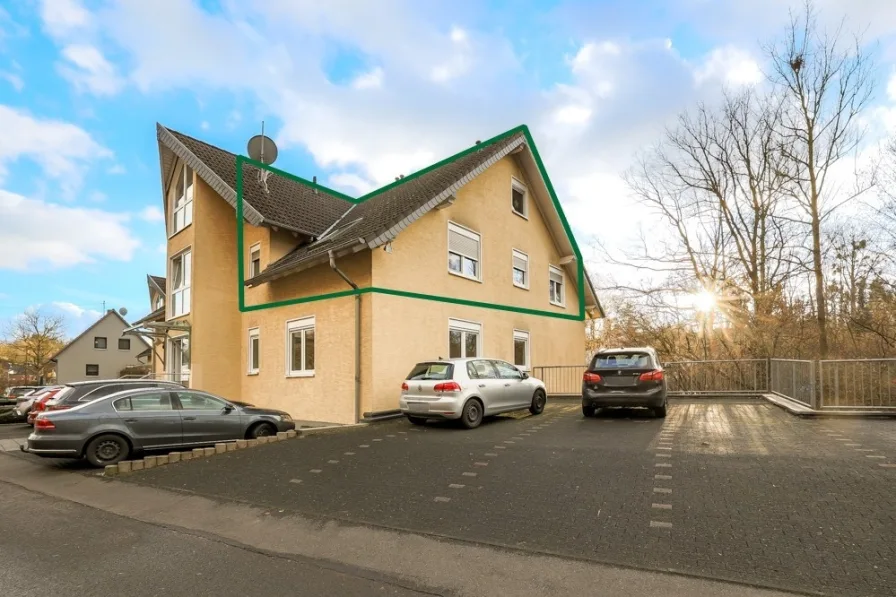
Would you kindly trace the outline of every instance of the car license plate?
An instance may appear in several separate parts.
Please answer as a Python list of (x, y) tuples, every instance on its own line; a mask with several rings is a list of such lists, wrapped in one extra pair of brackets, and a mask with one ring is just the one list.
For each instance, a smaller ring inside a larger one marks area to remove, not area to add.
[(429, 409), (429, 404), (425, 402), (410, 402), (410, 400), (407, 404), (409, 409), (418, 412), (427, 412)]

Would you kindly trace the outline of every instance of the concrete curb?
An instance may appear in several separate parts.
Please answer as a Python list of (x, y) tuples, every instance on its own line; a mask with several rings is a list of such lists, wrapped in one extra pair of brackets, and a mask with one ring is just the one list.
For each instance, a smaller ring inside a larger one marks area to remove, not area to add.
[[(138, 460), (123, 461), (115, 465), (107, 465), (103, 473), (103, 477), (113, 477), (147, 469), (198, 459), (206, 458), (221, 454), (251, 448), (270, 443), (277, 443), (291, 439), (300, 438), (311, 429), (306, 428), (280, 432), (273, 436), (266, 436), (256, 439), (247, 440), (243, 439), (227, 442), (219, 442), (210, 447), (203, 447), (181, 452), (171, 452), (166, 455), (150, 455)], [(332, 426), (312, 428), (314, 431), (323, 430), (323, 431), (348, 427), (354, 427), (358, 425), (350, 425), (348, 426)]]
[(761, 398), (785, 410), (790, 414), (804, 418), (889, 418), (896, 417), (896, 411), (852, 410), (846, 408), (837, 410), (827, 409), (816, 410), (798, 402), (783, 396), (776, 394), (762, 394)]

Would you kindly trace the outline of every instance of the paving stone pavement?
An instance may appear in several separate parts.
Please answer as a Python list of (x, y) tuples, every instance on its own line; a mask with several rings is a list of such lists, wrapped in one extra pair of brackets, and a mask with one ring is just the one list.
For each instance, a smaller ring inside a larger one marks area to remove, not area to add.
[(159, 468), (122, 478), (128, 481), (318, 516), (644, 568), (673, 571), (804, 592), (851, 596), (892, 595), (896, 580), (896, 469), (879, 465), (896, 463), (896, 448), (892, 441), (895, 421), (799, 419), (763, 401), (705, 400), (673, 401), (667, 419), (655, 419), (641, 411), (615, 411), (585, 420), (576, 402), (552, 401), (542, 415), (499, 416), (468, 432), (446, 423), (418, 427), (400, 419)]

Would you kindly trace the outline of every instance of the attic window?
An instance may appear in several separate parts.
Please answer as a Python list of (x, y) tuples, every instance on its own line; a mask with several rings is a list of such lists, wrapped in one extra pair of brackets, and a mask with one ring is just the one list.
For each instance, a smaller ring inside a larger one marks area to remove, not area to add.
[(514, 178), (512, 178), (511, 185), (511, 202), (513, 212), (525, 218), (528, 216), (527, 205), (527, 189), (522, 183)]
[(249, 272), (250, 279), (261, 273), (260, 258), (261, 246), (259, 242), (249, 248), (250, 255)]
[(175, 234), (192, 223), (193, 201), (193, 170), (185, 164), (178, 175), (175, 190), (173, 201), (172, 220), (172, 234)]

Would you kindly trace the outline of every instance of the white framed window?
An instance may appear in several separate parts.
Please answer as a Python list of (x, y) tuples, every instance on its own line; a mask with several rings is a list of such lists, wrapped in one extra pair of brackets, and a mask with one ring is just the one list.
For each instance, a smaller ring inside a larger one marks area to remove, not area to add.
[(450, 273), (481, 282), (481, 238), (479, 234), (449, 221), (448, 226), (448, 268)]
[(163, 307), (164, 305), (164, 297), (160, 295), (159, 294), (156, 298), (154, 309), (159, 309)]
[(193, 181), (194, 183), (193, 170), (188, 165), (184, 164), (177, 177), (173, 199), (172, 220), (172, 235), (178, 232), (191, 224), (193, 215)]
[(169, 280), (171, 281), (171, 317), (178, 317), (190, 313), (191, 285), (191, 250), (188, 249), (172, 258), (170, 264)]
[(511, 182), (511, 207), (513, 212), (524, 218), (528, 218), (528, 194), (526, 186), (521, 182), (515, 178), (512, 177)]
[(256, 243), (249, 247), (249, 277), (251, 278), (261, 274), (260, 256), (261, 250), (261, 243)]
[(558, 268), (550, 265), (549, 270), (549, 293), (550, 303), (557, 306), (565, 306), (565, 282), (563, 272)]
[(530, 367), (530, 352), (529, 331), (513, 330), (514, 356), (513, 364), (522, 370), (528, 371)]
[(518, 287), (525, 289), (529, 289), (529, 272), (528, 255), (518, 250), (514, 249), (512, 251), (512, 268), (513, 284)]
[(315, 363), (315, 316), (287, 321), (286, 364), (287, 377), (309, 377), (314, 375)]
[(247, 375), (254, 375), (258, 374), (260, 367), (260, 341), (259, 328), (250, 328), (248, 332), (247, 359), (248, 370)]
[(456, 319), (449, 319), (449, 358), (467, 358), (480, 356), (481, 352), (481, 346), (482, 326), (478, 323)]

